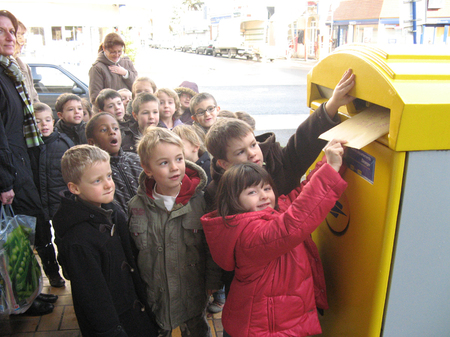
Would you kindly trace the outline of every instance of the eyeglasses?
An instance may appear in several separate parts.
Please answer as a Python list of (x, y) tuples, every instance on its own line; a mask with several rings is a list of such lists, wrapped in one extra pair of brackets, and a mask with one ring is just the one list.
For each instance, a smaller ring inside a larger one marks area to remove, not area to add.
[(122, 50), (118, 51), (113, 51), (107, 50), (108, 53), (115, 56), (117, 55), (119, 56), (121, 55), (123, 51)]
[(198, 116), (202, 116), (205, 115), (206, 111), (207, 112), (210, 114), (212, 114), (216, 108), (216, 106), (211, 106), (209, 107), (205, 110), (200, 110), (194, 115)]

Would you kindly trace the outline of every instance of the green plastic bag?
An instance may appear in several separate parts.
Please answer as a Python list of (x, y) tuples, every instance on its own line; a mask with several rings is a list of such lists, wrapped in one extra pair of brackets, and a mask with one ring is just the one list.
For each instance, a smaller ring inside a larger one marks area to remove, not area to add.
[(0, 315), (19, 314), (25, 312), (31, 305), (42, 290), (43, 280), (40, 267), (31, 247), (30, 238), (33, 242), (36, 222), (36, 218), (24, 215), (15, 215), (10, 205), (5, 206), (1, 205), (0, 232)]

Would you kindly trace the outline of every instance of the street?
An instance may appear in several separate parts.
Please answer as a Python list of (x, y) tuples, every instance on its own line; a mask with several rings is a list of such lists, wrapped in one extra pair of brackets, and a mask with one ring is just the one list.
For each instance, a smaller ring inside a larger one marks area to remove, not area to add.
[(309, 110), (306, 104), (306, 75), (315, 63), (298, 60), (285, 60), (277, 59), (272, 62), (241, 59), (229, 59), (225, 57), (215, 57), (177, 51), (156, 49), (144, 49), (138, 53), (135, 64), (140, 76), (147, 76), (153, 79), (159, 88), (165, 87), (174, 88), (185, 80), (197, 83), (200, 92), (207, 92), (213, 95), (222, 110), (239, 111), (246, 111), (256, 119), (256, 129), (255, 134), (260, 134), (266, 131), (272, 131), (276, 133), (278, 142), (284, 145), (297, 127), (309, 115)]

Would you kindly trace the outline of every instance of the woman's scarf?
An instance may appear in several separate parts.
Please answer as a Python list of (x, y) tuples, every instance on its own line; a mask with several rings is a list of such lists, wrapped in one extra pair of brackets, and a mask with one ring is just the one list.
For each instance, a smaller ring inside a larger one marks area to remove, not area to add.
[(28, 148), (38, 146), (43, 143), (39, 129), (37, 127), (32, 104), (26, 87), (24, 81), (24, 77), (16, 60), (11, 56), (7, 57), (0, 54), (0, 66), (4, 68), (5, 73), (13, 82), (17, 91), (19, 94), (24, 104), (24, 117), (23, 128), (24, 136)]

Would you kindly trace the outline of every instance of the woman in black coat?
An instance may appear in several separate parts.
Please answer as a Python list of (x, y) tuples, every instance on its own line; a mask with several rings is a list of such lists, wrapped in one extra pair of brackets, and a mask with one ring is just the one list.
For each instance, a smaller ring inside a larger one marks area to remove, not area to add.
[[(28, 215), (43, 219), (44, 215), (38, 191), (34, 183), (32, 165), (36, 165), (36, 161), (39, 151), (39, 146), (42, 142), (35, 120), (33, 111), (28, 93), (25, 87), (23, 74), (15, 60), (12, 56), (15, 49), (18, 20), (9, 12), (1, 9), (0, 14), (0, 113), (1, 120), (0, 125), (0, 200), (3, 205), (12, 205), (15, 213)], [(34, 314), (44, 314), (52, 312), (53, 308), (52, 304), (36, 300), (27, 312)]]

